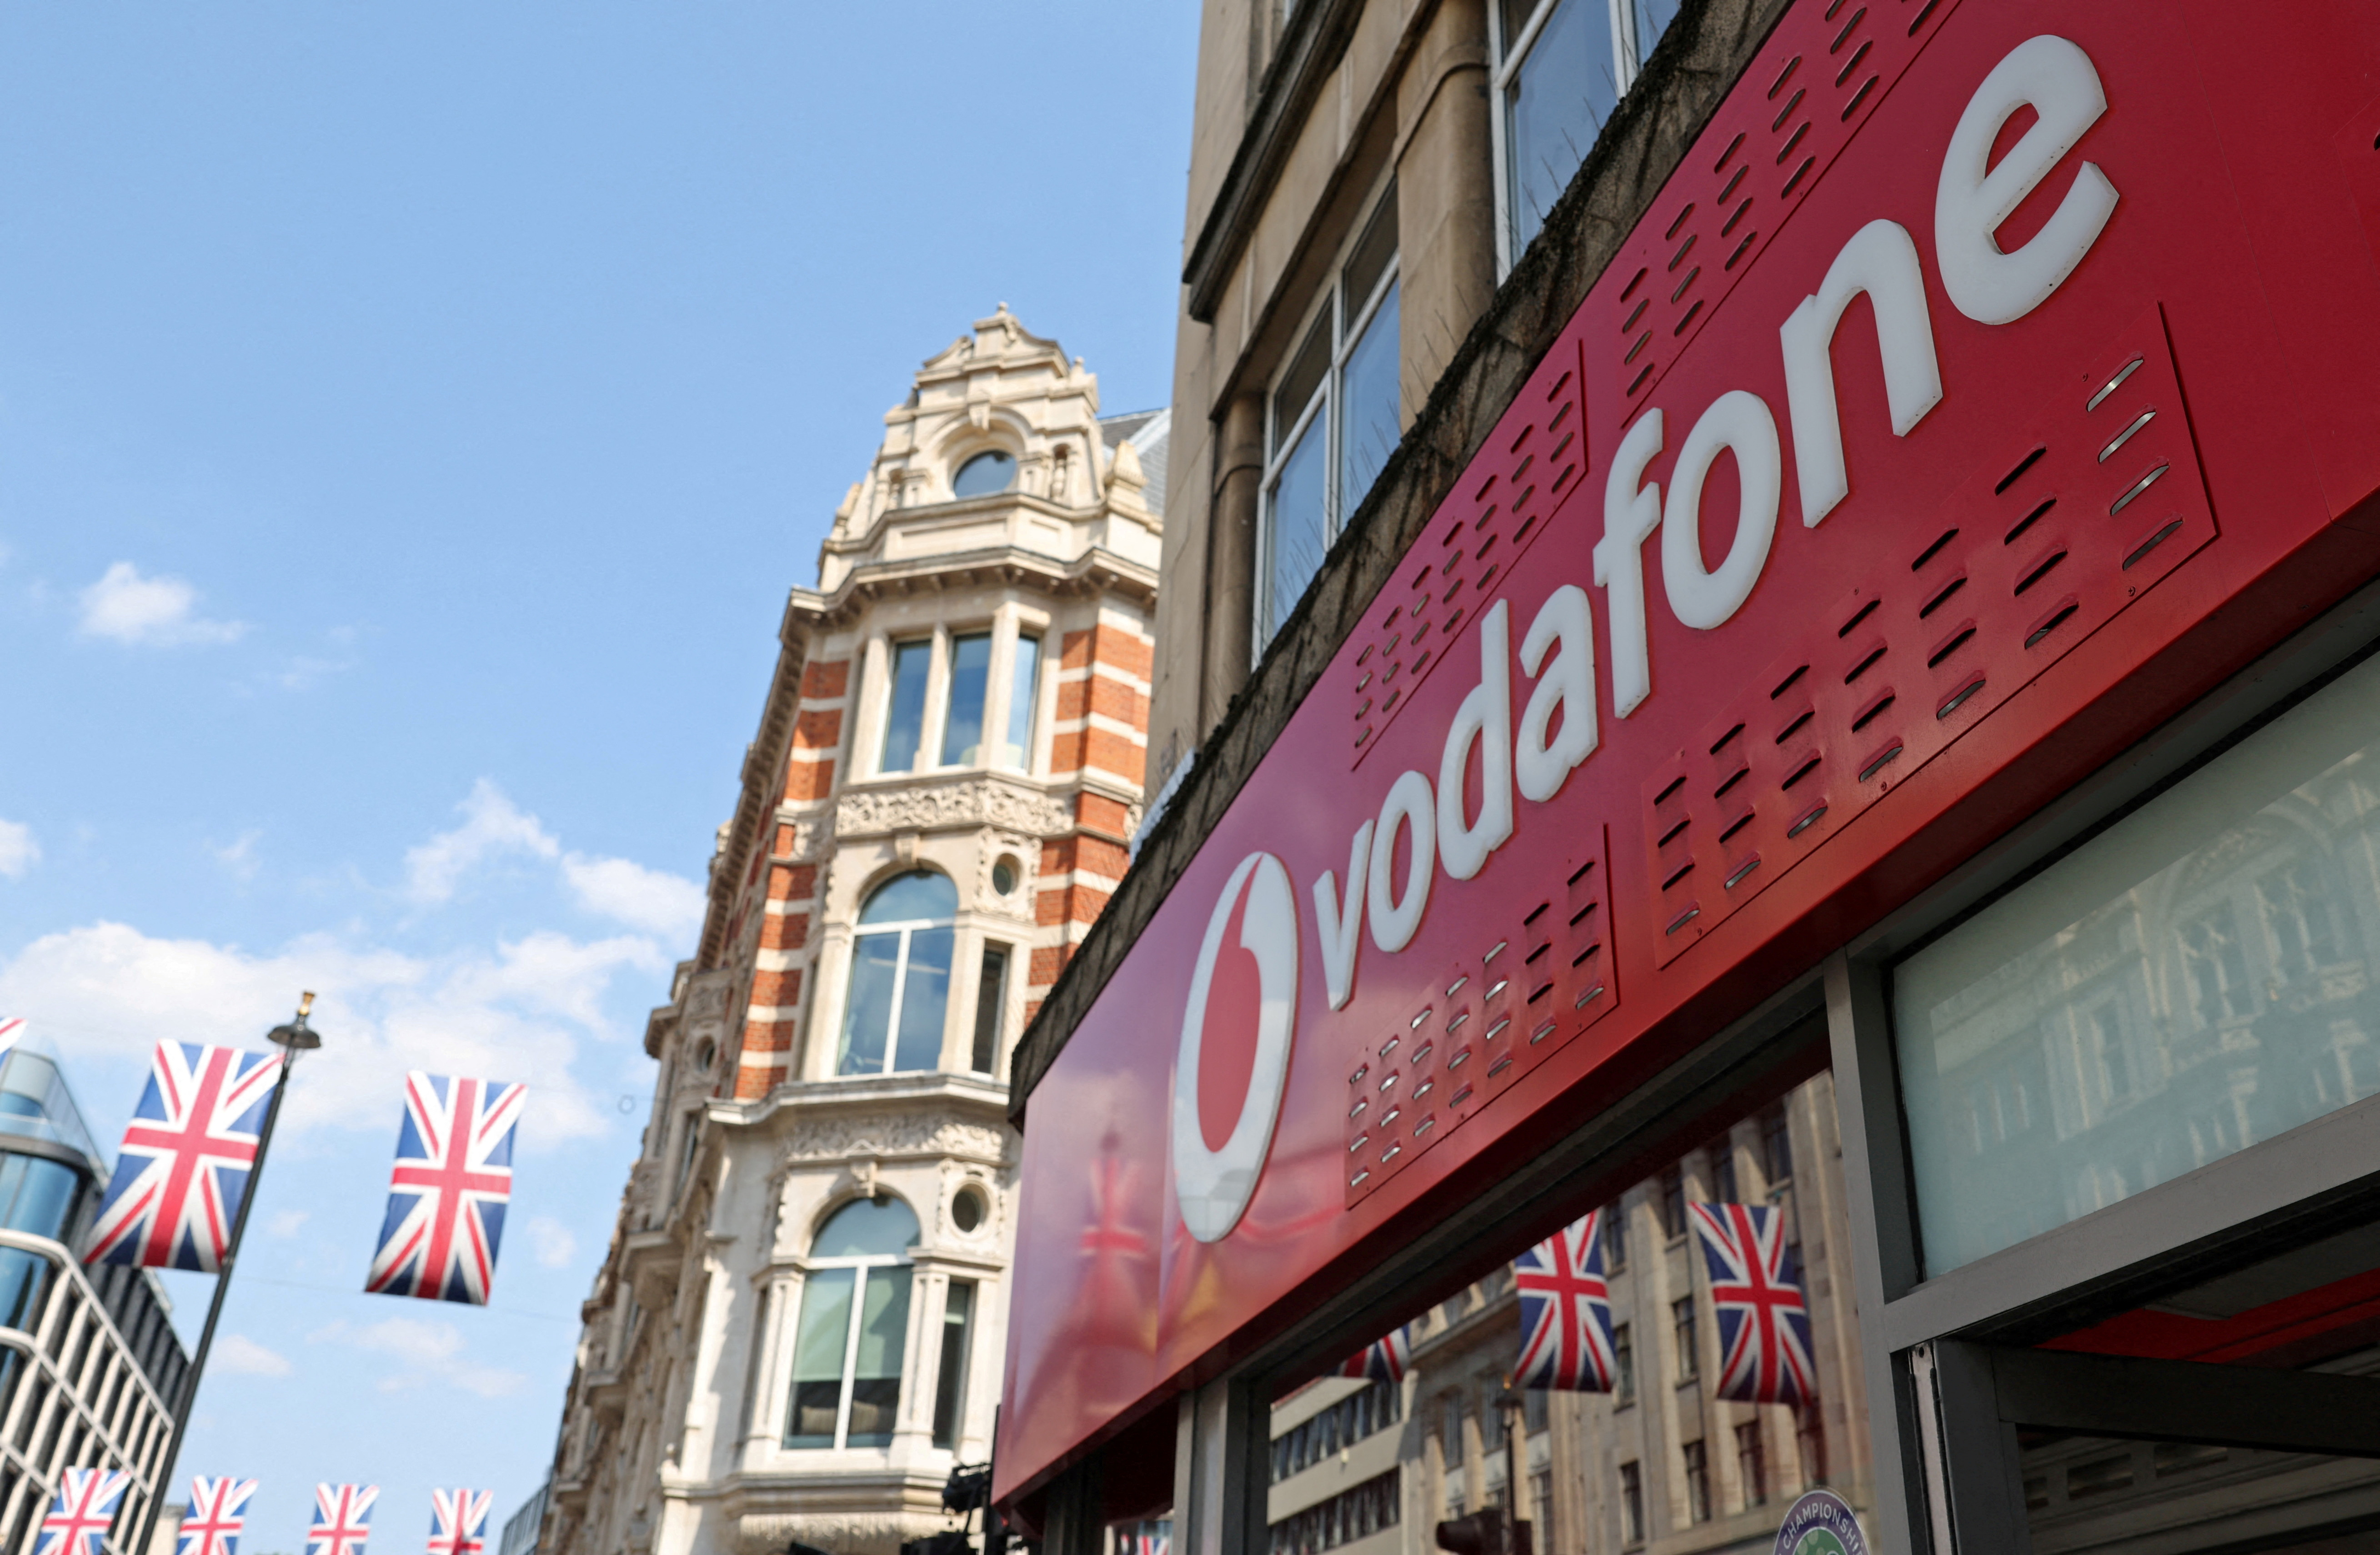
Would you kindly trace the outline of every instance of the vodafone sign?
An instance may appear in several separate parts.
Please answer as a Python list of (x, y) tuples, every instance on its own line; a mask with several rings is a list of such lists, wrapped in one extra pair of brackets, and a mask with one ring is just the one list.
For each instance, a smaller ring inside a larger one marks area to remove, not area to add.
[[(1297, 980), (1297, 915), (1288, 876), (1279, 858), (1261, 853), (1249, 855), (1233, 871), (1208, 920), (1183, 1016), (1172, 1112), (1172, 1165), (1181, 1217), (1189, 1233), (1202, 1242), (1218, 1241), (1234, 1227), (1253, 1193), (1269, 1148), (1288, 1072)], [(1219, 1145), (1210, 1145), (1202, 1113), (1210, 1089), (1204, 1066), (1211, 1050), (1228, 1045), (1239, 1051), (1213, 1053), (1217, 1069), (1242, 1056), (1245, 1078)], [(1253, 963), (1253, 1000), (1244, 997), (1222, 1014), (1217, 1040), (1210, 1044), (1207, 1033), (1215, 1003), (1218, 964), (1229, 952)]]
[[(2307, 4), (2241, 13), (2214, 0), (1876, 0), (1799, 4), (1785, 14), (1263, 758), (1031, 1095), (997, 1493), (1011, 1498), (1185, 1378), (1212, 1375), (1410, 1239), (1492, 1196), (1504, 1174), (1749, 1011), (2380, 569), (2380, 6)], [(1081, 1230), (1096, 1215), (1154, 1252), (1133, 1266), (1145, 1348), (1086, 1357), (1068, 1337), (1090, 1289)]]

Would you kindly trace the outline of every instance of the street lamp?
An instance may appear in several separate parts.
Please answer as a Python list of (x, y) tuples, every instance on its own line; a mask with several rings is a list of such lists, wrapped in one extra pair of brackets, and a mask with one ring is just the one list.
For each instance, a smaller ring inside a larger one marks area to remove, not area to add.
[(299, 1052), (320, 1049), (322, 1039), (307, 1024), (315, 993), (304, 991), (293, 1020), (270, 1029), (267, 1039), (283, 1050), (279, 1076), (270, 1094), (248, 1177), (231, 1229), (200, 1341), (173, 1412), (173, 1425), (130, 1555), (146, 1555), (188, 1426), (191, 1408), (211, 1349), (248, 1221), (261, 1185), (261, 1172), (295, 1060)]

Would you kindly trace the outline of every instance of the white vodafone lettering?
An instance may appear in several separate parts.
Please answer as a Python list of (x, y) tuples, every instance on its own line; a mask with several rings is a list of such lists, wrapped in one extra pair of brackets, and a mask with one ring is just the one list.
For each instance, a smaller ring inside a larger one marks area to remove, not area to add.
[[(1285, 1089), (1296, 1002), (1298, 924), (1290, 876), (1279, 858), (1262, 852), (1251, 854), (1237, 866), (1218, 899), (1203, 939), (1183, 1018), (1171, 1111), (1172, 1157), (1177, 1200), (1184, 1225), (1198, 1241), (1212, 1243), (1229, 1233), (1244, 1212), (1265, 1166)], [(1209, 992), (1225, 933), (1245, 889), (1247, 898), (1239, 943), (1257, 963), (1260, 993), (1254, 1053), (1247, 1090), (1231, 1134), (1220, 1150), (1208, 1147), (1199, 1113), (1200, 1069)]]
[[(1328, 1002), (1336, 1011), (1353, 1001), (1365, 931), (1380, 953), (1398, 954), (1419, 935), (1439, 869), (1456, 880), (1475, 879), (1516, 831), (1515, 797), (1548, 803), (1599, 746), (1594, 613), (1586, 589), (1567, 583), (1551, 591), (1517, 645), (1522, 674), (1536, 682), (1514, 723), (1510, 602), (1499, 600), (1475, 622), (1481, 672), (1447, 726), (1437, 775), (1405, 770), (1351, 838), (1344, 886), (1328, 870), (1311, 887)], [(1664, 410), (1650, 406), (1625, 430), (1607, 473), (1601, 536), (1593, 546), (1593, 583), (1606, 591), (1612, 713), (1626, 719), (1653, 689), (1644, 544), (1659, 531), (1663, 593), (1677, 621), (1699, 631), (1722, 627), (1749, 601), (1772, 552), (1783, 504), (1781, 443), (1772, 407), (1756, 394), (1738, 388), (1714, 399), (1680, 444), (1666, 485), (1647, 475), (1666, 446)], [(2113, 184), (2087, 161), (2042, 232), (2011, 253), (1999, 249), (1994, 233), (2107, 109), (2096, 67), (2071, 42), (2046, 34), (2021, 44), (1988, 73), (1962, 114), (1942, 166), (1934, 221), (1942, 286), (1964, 316), (1995, 326), (2023, 317), (2054, 293), (2098, 239), (2118, 200)], [(1213, 1241), (1234, 1224), (1261, 1165), (1286, 1068), (1289, 1014), (1273, 1015), (1276, 988), (1293, 1000), (1297, 925), (1286, 873), (1269, 854), (1244, 860), (1210, 922), (1184, 1027), (1175, 1098), (1176, 1174), (1194, 1234)], [(1850, 495), (1831, 346), (1846, 310), (1864, 293), (1873, 303), (1892, 432), (1906, 438), (1945, 396), (1919, 249), (1905, 226), (1881, 217), (1860, 227), (1836, 254), (1819, 285), (1779, 328), (1803, 527), (1814, 528)], [(1242, 942), (1263, 967), (1266, 1005), (1256, 1083), (1226, 1151), (1206, 1152), (1196, 1112), (1196, 1046), (1214, 956), (1241, 883), (1251, 892)], [(1702, 553), (1700, 513), (1706, 482), (1722, 452), (1735, 457), (1741, 497), (1728, 550), (1714, 567)], [(2040, 117), (1995, 166), (1986, 167), (1992, 141), (2011, 115), (2030, 103)], [(1483, 779), (1477, 815), (1467, 814), (1466, 776), (1475, 749)], [(1252, 1165), (1237, 1151), (1262, 1126)], [(1396, 869), (1401, 833), (1408, 849), (1403, 869)]]
[(1662, 449), (1664, 417), (1657, 407), (1640, 417), (1624, 437), (1607, 479), (1604, 535), (1592, 551), (1594, 583), (1607, 589), (1612, 663), (1612, 695), (1615, 716), (1626, 719), (1650, 692), (1649, 637), (1641, 546), (1662, 522), (1660, 484), (1643, 480), (1646, 468)]
[[(1392, 954), (1403, 949), (1418, 932), (1436, 869), (1436, 806), (1428, 779), (1418, 771), (1406, 771), (1395, 781), (1383, 803), (1372, 842), (1366, 904), (1373, 942), (1382, 951)], [(1398, 892), (1393, 877), (1395, 842), (1401, 825), (1410, 832), (1410, 853), (1402, 890)]]
[(1326, 870), (1313, 887), (1330, 1008), (1344, 1008), (1352, 995), (1376, 822), (1367, 819), (1354, 832), (1350, 850), (1344, 897), (1341, 898), (1333, 874)]
[(1857, 294), (1866, 293), (1873, 303), (1891, 423), (1895, 436), (1906, 436), (1942, 397), (1943, 390), (1917, 247), (1904, 226), (1881, 218), (1862, 228), (1838, 253), (1815, 295), (1804, 298), (1780, 330), (1803, 526), (1815, 527), (1850, 492), (1830, 346), (1844, 313)]
[[(1662, 522), (1663, 584), (1673, 613), (1684, 626), (1707, 630), (1724, 625), (1749, 598), (1772, 548), (1781, 497), (1781, 456), (1774, 418), (1764, 400), (1748, 391), (1735, 389), (1718, 397), (1697, 421), (1679, 451)], [(1725, 557), (1717, 568), (1707, 568), (1700, 548), (1699, 516), (1704, 484), (1720, 451), (1733, 452), (1738, 468), (1741, 493), (1735, 531)]]
[[(2096, 240), (2118, 203), (2119, 192), (2096, 164), (2084, 161), (2054, 214), (2034, 237), (2012, 253), (2000, 249), (1995, 232), (2107, 109), (2105, 91), (2095, 67), (2083, 50), (2064, 38), (2041, 34), (2016, 47), (1996, 66), (1974, 93), (1953, 132), (1937, 186), (1935, 217), (1937, 260), (1945, 291), (1962, 314), (1983, 324), (2007, 324), (2028, 314), (2055, 292)], [(1996, 165), (1987, 167), (1992, 143), (2011, 115), (2029, 104), (2039, 115)]]
[[(1500, 600), (1481, 616), (1477, 629), (1482, 677), (1458, 709), (1444, 745), (1439, 771), (1437, 844), (1439, 859), (1449, 875), (1461, 881), (1475, 877), (1492, 852), (1512, 835), (1513, 821), (1509, 603)], [(1465, 773), (1473, 747), (1480, 748), (1482, 778), (1481, 809), (1475, 820), (1465, 820)]]
[[(1522, 718), (1513, 756), (1513, 777), (1522, 796), (1536, 803), (1552, 799), (1573, 769), (1597, 747), (1599, 730), (1595, 687), (1592, 613), (1586, 591), (1572, 583), (1556, 589), (1532, 622), (1521, 648), (1523, 672), (1539, 678)], [(1549, 665), (1544, 656), (1558, 644), (1559, 649)], [(1558, 732), (1548, 735), (1558, 713), (1560, 720)]]

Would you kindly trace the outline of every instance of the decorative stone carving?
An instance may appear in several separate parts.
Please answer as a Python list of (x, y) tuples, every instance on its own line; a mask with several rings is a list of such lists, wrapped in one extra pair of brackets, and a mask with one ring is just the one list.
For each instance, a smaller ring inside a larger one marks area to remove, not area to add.
[(782, 1170), (808, 1161), (847, 1160), (864, 1156), (877, 1159), (951, 1156), (995, 1164), (1004, 1163), (1009, 1147), (1005, 1130), (942, 1114), (836, 1117), (798, 1124), (781, 1148), (779, 1164)]
[(849, 792), (838, 796), (834, 830), (839, 838), (990, 826), (1037, 835), (1057, 835), (1072, 830), (1075, 821), (1068, 803), (998, 777), (987, 777), (946, 784)]
[[(1033, 885), (1039, 852), (1038, 840), (1003, 831), (991, 831), (986, 833), (980, 845), (975, 901), (978, 910), (1030, 924), (1035, 920), (1035, 900)], [(1003, 897), (994, 887), (993, 871), (999, 858), (1011, 855), (1018, 861), (1018, 879), (1013, 891)]]
[(795, 1539), (843, 1555), (895, 1555), (901, 1543), (947, 1530), (950, 1519), (924, 1513), (854, 1510), (808, 1513), (749, 1512), (737, 1520), (735, 1546), (738, 1555), (779, 1555)]

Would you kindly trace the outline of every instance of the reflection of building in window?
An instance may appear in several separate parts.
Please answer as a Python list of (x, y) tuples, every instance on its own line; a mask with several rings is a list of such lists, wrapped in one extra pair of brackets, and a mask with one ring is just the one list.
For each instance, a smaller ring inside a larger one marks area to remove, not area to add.
[(932, 1437), (935, 1447), (948, 1450), (955, 1445), (965, 1401), (966, 1373), (969, 1360), (975, 1287), (972, 1282), (953, 1280), (946, 1287)]
[(1769, 1498), (1767, 1461), (1760, 1420), (1755, 1419), (1737, 1424), (1734, 1429), (1738, 1473), (1744, 1507), (1765, 1506)]
[(1315, 1555), (1399, 1525), (1399, 1474), (1394, 1470), (1365, 1482), (1271, 1525), (1269, 1542), (1269, 1555)]
[(1675, 1379), (1680, 1383), (1694, 1381), (1698, 1376), (1697, 1318), (1694, 1300), (1690, 1296), (1673, 1301), (1670, 1307), (1675, 1352)]
[(1707, 1453), (1705, 1441), (1697, 1440), (1683, 1444), (1682, 1450), (1682, 1476), (1689, 1523), (1697, 1524), (1709, 1521), (1712, 1514)]
[(2201, 1026), (2213, 1026), (2252, 1014), (2253, 1001), (2243, 948), (2230, 925), (2231, 914), (2226, 906), (2181, 927), (2177, 937), (2192, 1007)]
[(1632, 1328), (1628, 1322), (1616, 1323), (1613, 1330), (1614, 1380), (1614, 1400), (1616, 1404), (1625, 1404), (1633, 1402), (1635, 1394), (1635, 1374), (1633, 1361)]
[(896, 1198), (855, 1200), (833, 1214), (813, 1243), (795, 1344), (792, 1398), (785, 1443), (791, 1449), (889, 1445), (899, 1402), (912, 1273), (906, 1251), (919, 1237), (917, 1217)]
[(1644, 1543), (1645, 1538), (1641, 1464), (1635, 1461), (1621, 1464), (1619, 1470), (1620, 1505), (1622, 1542), (1632, 1547)]
[(2304, 978), (2340, 959), (2331, 905), (2318, 860), (2303, 858), (2265, 874), (2257, 882), (2256, 893), (2277, 966), (2283, 978)]

